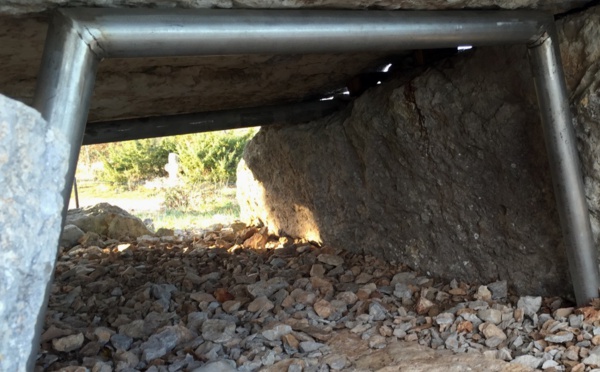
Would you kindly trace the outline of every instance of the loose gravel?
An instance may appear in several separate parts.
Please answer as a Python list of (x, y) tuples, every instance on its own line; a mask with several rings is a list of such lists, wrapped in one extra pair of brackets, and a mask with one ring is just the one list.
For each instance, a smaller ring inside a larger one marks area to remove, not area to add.
[(60, 371), (254, 371), (258, 370), (309, 371), (356, 370), (352, 355), (333, 352), (331, 341), (337, 333), (359, 338), (374, 352), (385, 349), (398, 340), (411, 342), (433, 349), (497, 359), (544, 371), (599, 371), (600, 361), (600, 313), (597, 304), (577, 309), (561, 299), (511, 295), (504, 281), (479, 285), (471, 285), (454, 280), (447, 284), (419, 274), (398, 263), (313, 245), (303, 241), (269, 235), (266, 230), (236, 223), (229, 226), (216, 226), (206, 231), (182, 232), (160, 237), (144, 236), (134, 241), (84, 239), (97, 245), (79, 245), (59, 255), (36, 370)]

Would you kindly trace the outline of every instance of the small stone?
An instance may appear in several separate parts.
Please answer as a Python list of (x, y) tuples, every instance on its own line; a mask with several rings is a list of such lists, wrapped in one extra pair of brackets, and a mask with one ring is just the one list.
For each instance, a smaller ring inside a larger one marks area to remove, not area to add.
[(291, 326), (284, 324), (278, 324), (269, 327), (266, 329), (262, 331), (262, 335), (267, 339), (271, 341), (275, 341), (279, 340), (285, 335), (289, 334), (292, 330)]
[(316, 298), (316, 297), (315, 293), (299, 289), (295, 289), (297, 290), (292, 291), (291, 296), (296, 302), (306, 305), (310, 305), (314, 303)]
[(345, 355), (331, 354), (325, 357), (323, 361), (333, 370), (340, 370), (347, 366), (348, 361)]
[(61, 234), (60, 239), (60, 246), (67, 248), (71, 248), (76, 245), (81, 238), (86, 233), (78, 227), (71, 224), (67, 224), (64, 228)]
[(310, 276), (313, 277), (323, 277), (326, 271), (322, 264), (313, 264), (310, 271)]
[(442, 313), (438, 315), (437, 315), (435, 319), (436, 323), (441, 326), (446, 326), (450, 325), (454, 322), (455, 316), (451, 313)]
[(490, 348), (495, 348), (499, 346), (504, 340), (502, 337), (496, 336), (492, 336), (494, 337), (490, 337), (485, 340), (485, 345)]
[(600, 346), (596, 347), (590, 351), (590, 353), (587, 357), (582, 360), (582, 364), (583, 363), (586, 365), (600, 366)]
[(115, 354), (115, 359), (119, 362), (117, 366), (117, 370), (118, 369), (132, 368), (136, 366), (140, 361), (137, 355), (134, 353), (130, 351), (125, 351), (127, 352), (119, 352)]
[(560, 308), (554, 311), (553, 316), (556, 320), (557, 319), (567, 318), (573, 313), (574, 309), (573, 307), (570, 307), (566, 308)]
[(429, 300), (424, 297), (420, 297), (417, 303), (416, 308), (417, 314), (422, 315), (428, 313), (429, 309), (435, 305)]
[(151, 287), (151, 293), (154, 298), (162, 305), (165, 311), (168, 310), (170, 304), (171, 294), (178, 289), (174, 285), (170, 284), (153, 284)]
[(187, 321), (186, 325), (188, 329), (193, 330), (198, 330), (202, 325), (208, 318), (208, 314), (204, 312), (191, 312), (193, 313), (189, 313), (187, 317)]
[(232, 300), (228, 300), (230, 301), (225, 301), (222, 305), (223, 310), (228, 313), (233, 313), (239, 310), (241, 306), (241, 302), (240, 301)]
[(118, 328), (120, 333), (135, 339), (143, 339), (146, 335), (144, 328), (144, 321), (139, 319), (130, 323), (124, 324)]
[(374, 301), (370, 303), (369, 308), (369, 315), (371, 316), (372, 320), (377, 321), (385, 320), (389, 314), (388, 313), (388, 312), (382, 304), (378, 302)]
[(488, 284), (487, 287), (491, 293), (492, 295), (491, 299), (496, 300), (502, 299), (507, 297), (508, 291), (507, 285), (507, 281), (503, 280)]
[(103, 345), (110, 341), (111, 336), (115, 334), (116, 332), (108, 328), (104, 327), (99, 327), (94, 330), (94, 334), (97, 338), (97, 341)]
[(456, 350), (459, 348), (458, 336), (456, 334), (452, 334), (444, 341), (444, 345), (445, 345), (447, 349), (455, 351)]
[(274, 304), (265, 296), (261, 296), (256, 298), (256, 299), (249, 303), (247, 309), (251, 312), (265, 312), (270, 310), (274, 308)]
[(330, 316), (335, 309), (332, 306), (329, 302), (323, 299), (320, 300), (314, 303), (313, 307), (315, 311), (319, 317), (326, 319)]
[(68, 336), (60, 338), (52, 339), (52, 345), (55, 350), (61, 352), (68, 352), (79, 349), (83, 345), (84, 337), (83, 333), (79, 333), (77, 334)]
[(244, 241), (243, 245), (248, 248), (253, 249), (264, 249), (268, 240), (268, 236), (266, 236), (262, 234), (257, 232), (249, 238)]
[(358, 300), (358, 298), (356, 294), (352, 292), (346, 291), (345, 292), (341, 292), (336, 295), (336, 299), (342, 301), (348, 305), (354, 305)]
[(540, 365), (542, 363), (543, 359), (530, 355), (521, 355), (512, 360), (510, 363), (519, 364), (526, 366), (533, 369), (537, 369)]
[(97, 361), (93, 366), (92, 368), (92, 372), (113, 372), (113, 368), (107, 363), (101, 361)]
[(403, 272), (395, 274), (390, 283), (391, 286), (395, 286), (398, 283), (411, 284), (412, 282), (416, 277), (416, 273), (412, 272)]
[(523, 309), (525, 315), (531, 318), (540, 310), (542, 299), (541, 297), (523, 296), (518, 300), (517, 307)]
[(546, 360), (542, 365), (541, 369), (544, 370), (552, 368), (555, 368), (559, 366), (559, 363), (553, 360)]
[(190, 298), (195, 301), (200, 303), (205, 302), (212, 302), (216, 301), (215, 297), (211, 294), (203, 292), (195, 292), (190, 295)]
[(223, 344), (214, 343), (210, 341), (205, 341), (194, 350), (194, 354), (198, 357), (203, 360), (213, 361), (218, 359), (220, 353), (222, 353), (223, 348)]
[(514, 317), (513, 315), (514, 320), (518, 323), (522, 323), (524, 319), (524, 309), (518, 308), (514, 310)]
[(295, 337), (291, 334), (286, 334), (282, 336), (283, 345), (286, 352), (286, 353), (290, 354), (294, 354), (298, 352), (299, 346), (299, 342), (296, 337)]
[(574, 336), (573, 333), (571, 333), (566, 331), (562, 331), (555, 334), (547, 336), (546, 336), (544, 340), (548, 342), (557, 343), (564, 343), (568, 342), (572, 340)]
[(248, 293), (255, 298), (263, 296), (268, 297), (270, 296), (279, 290), (287, 287), (288, 285), (287, 281), (283, 278), (279, 277), (275, 277), (267, 281), (262, 280), (253, 284), (247, 286)]
[(312, 352), (317, 350), (324, 346), (324, 344), (318, 342), (310, 341), (299, 342), (299, 350), (304, 353)]
[(506, 347), (497, 351), (496, 358), (502, 360), (506, 361), (510, 361), (513, 359), (512, 356), (511, 351), (507, 348)]
[(50, 341), (51, 340), (60, 337), (69, 335), (71, 332), (70, 330), (58, 328), (56, 326), (52, 325), (41, 335), (41, 338), (42, 342)]
[(393, 335), (393, 329), (386, 325), (382, 325), (384, 326), (379, 327), (379, 333), (380, 335), (385, 337), (389, 337)]
[(477, 291), (473, 297), (479, 300), (488, 301), (492, 299), (492, 294), (490, 290), (489, 290), (487, 286), (479, 286)]
[(370, 282), (373, 277), (373, 276), (363, 272), (356, 277), (355, 282), (357, 284), (364, 284)]
[(235, 333), (235, 323), (226, 320), (218, 319), (207, 319), (202, 325), (202, 336), (204, 339), (218, 343), (221, 343), (229, 341)]
[(408, 284), (404, 283), (396, 283), (394, 289), (393, 295), (398, 298), (403, 299), (411, 299), (413, 294), (413, 290), (410, 288)]
[(118, 351), (127, 351), (133, 342), (133, 338), (130, 337), (122, 334), (115, 334), (110, 337), (110, 341), (113, 347)]
[(485, 338), (488, 339), (493, 337), (497, 337), (502, 340), (505, 340), (507, 337), (505, 333), (499, 328), (494, 324), (492, 323), (487, 322), (480, 325), (479, 328), (480, 332), (482, 332)]
[(502, 312), (498, 310), (492, 309), (480, 309), (482, 310), (478, 310), (477, 315), (479, 318), (485, 322), (489, 322), (497, 325), (497, 324), (501, 323), (502, 319)]
[(380, 335), (373, 335), (369, 340), (369, 347), (373, 349), (380, 349), (385, 348), (387, 344), (386, 342), (386, 338)]
[(141, 345), (142, 353), (142, 360), (148, 362), (161, 357), (168, 353), (180, 343), (184, 343), (190, 341), (193, 337), (192, 332), (183, 326), (179, 325), (174, 326), (170, 326), (163, 328), (160, 332), (153, 335), (145, 342)]
[(318, 261), (326, 264), (332, 266), (338, 266), (342, 265), (344, 261), (342, 257), (336, 255), (328, 254), (320, 254), (317, 258)]
[(228, 360), (218, 360), (220, 361), (215, 361), (207, 363), (201, 367), (195, 369), (191, 372), (235, 372), (239, 370), (235, 366), (235, 362)]

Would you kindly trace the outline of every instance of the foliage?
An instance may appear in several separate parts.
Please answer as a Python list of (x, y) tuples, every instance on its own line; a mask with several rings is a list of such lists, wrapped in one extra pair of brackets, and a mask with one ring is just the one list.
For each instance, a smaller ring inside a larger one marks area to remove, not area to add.
[[(180, 168), (181, 174), (187, 184), (193, 184), (205, 182), (212, 182), (229, 183), (235, 181), (236, 168), (246, 144), (256, 132), (256, 129), (244, 130), (234, 130), (131, 141), (110, 144), (90, 146), (86, 151), (86, 157), (89, 161), (97, 159), (101, 160), (104, 166), (96, 175), (98, 180), (109, 183), (115, 186), (127, 186), (128, 189), (132, 189), (143, 181), (166, 176), (165, 165), (168, 161), (168, 153), (175, 152), (180, 156)], [(172, 190), (171, 195), (167, 195), (170, 203), (185, 204), (183, 190)]]
[(165, 189), (163, 205), (166, 210), (176, 210), (184, 212), (189, 212), (200, 198), (200, 194), (194, 191), (194, 187), (186, 186), (178, 186), (176, 187), (170, 187)]
[(108, 182), (114, 185), (127, 185), (130, 190), (141, 182), (152, 178), (165, 176), (166, 174), (164, 167), (168, 160), (168, 153), (175, 151), (175, 144), (173, 140), (168, 138), (154, 138), (148, 139), (115, 143), (105, 148), (105, 153), (99, 156), (104, 165), (103, 169), (99, 171), (98, 178), (102, 181)]
[(190, 184), (205, 182), (231, 182), (235, 181), (236, 169), (241, 157), (246, 144), (254, 134), (254, 131), (247, 131), (240, 133), (235, 133), (232, 131), (225, 131), (223, 132), (216, 132), (206, 133), (200, 136), (183, 136), (177, 143), (177, 147), (176, 151), (179, 155), (180, 159), (180, 167), (186, 181)]

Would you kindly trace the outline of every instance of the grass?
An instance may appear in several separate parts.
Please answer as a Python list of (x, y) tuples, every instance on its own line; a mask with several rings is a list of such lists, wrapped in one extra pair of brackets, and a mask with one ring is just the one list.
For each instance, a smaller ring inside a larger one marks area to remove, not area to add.
[[(207, 227), (218, 223), (227, 224), (239, 219), (239, 206), (236, 199), (236, 190), (235, 185), (206, 183), (192, 186), (186, 185), (175, 188), (151, 187), (139, 186), (131, 191), (125, 188), (115, 189), (106, 184), (90, 179), (80, 179), (78, 183), (79, 200), (81, 206), (106, 202), (120, 207), (142, 219), (152, 219), (155, 228), (188, 229)], [(71, 197), (71, 207), (74, 208), (74, 193)]]
[(142, 219), (149, 218), (153, 220), (155, 228), (165, 227), (166, 228), (176, 228), (180, 229), (198, 227), (205, 227), (219, 223), (226, 224), (239, 219), (240, 209), (236, 199), (236, 190), (234, 186), (228, 185), (222, 185), (205, 184), (195, 187), (189, 187), (185, 189), (189, 192), (193, 202), (190, 206), (181, 209), (171, 208), (162, 208), (157, 211), (141, 211), (135, 214)]

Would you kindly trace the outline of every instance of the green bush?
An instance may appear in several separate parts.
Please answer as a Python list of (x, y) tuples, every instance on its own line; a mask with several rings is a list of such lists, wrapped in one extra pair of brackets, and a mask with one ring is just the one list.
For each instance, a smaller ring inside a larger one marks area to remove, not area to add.
[(142, 181), (167, 175), (164, 166), (168, 160), (168, 154), (174, 151), (175, 145), (172, 139), (164, 138), (148, 139), (115, 143), (107, 147), (105, 153), (101, 157), (104, 167), (98, 174), (98, 178), (103, 181), (108, 182), (114, 185), (127, 185), (130, 190)]
[(180, 168), (187, 183), (200, 183), (205, 182), (218, 183), (229, 183), (235, 181), (236, 169), (242, 155), (245, 145), (255, 133), (255, 131), (244, 131), (242, 132), (228, 131), (222, 132), (214, 132), (193, 136), (183, 136), (177, 142), (176, 151), (180, 158)]
[(168, 161), (168, 153), (175, 152), (180, 156), (180, 169), (183, 179), (189, 184), (208, 182), (229, 183), (235, 181), (236, 168), (246, 144), (257, 131), (252, 130), (235, 130), (150, 139), (123, 142), (105, 145), (101, 152), (97, 152), (105, 168), (96, 175), (99, 180), (110, 183), (114, 186), (127, 186), (130, 190), (143, 181), (168, 175), (164, 168)]

